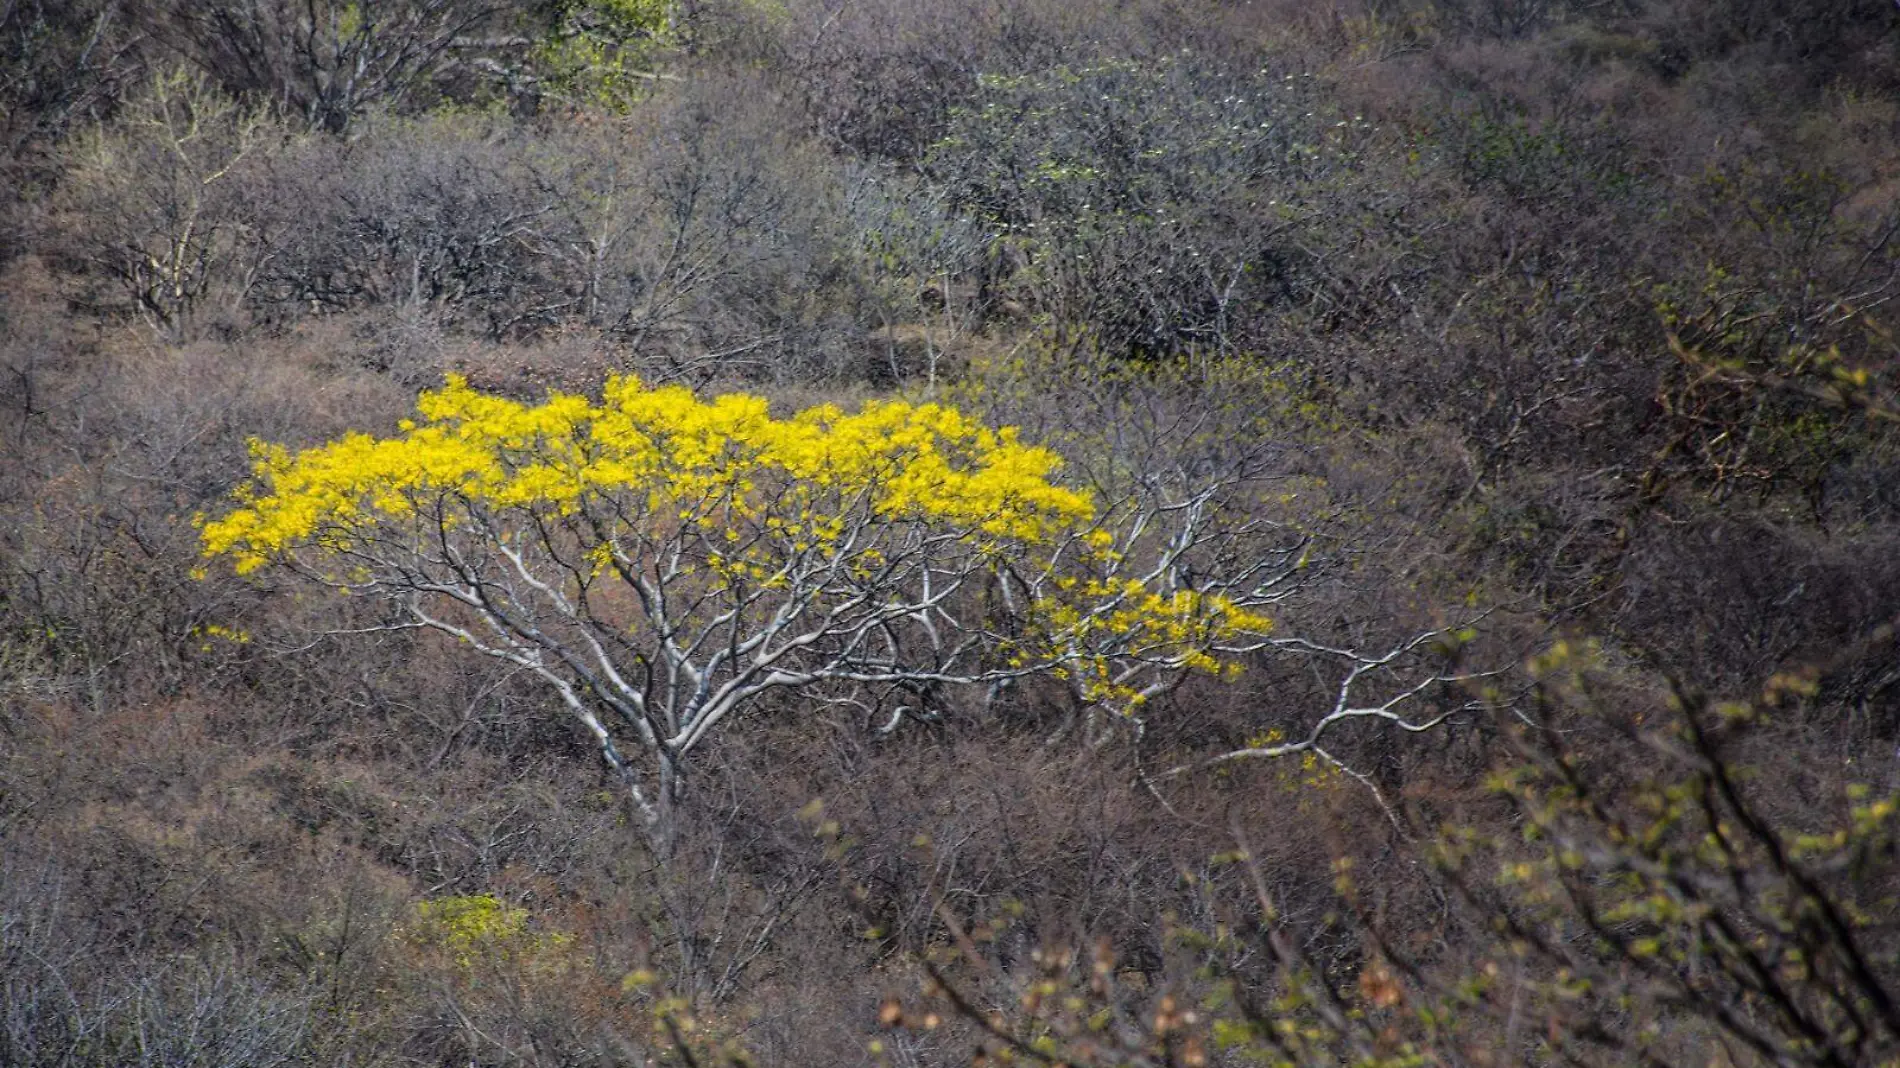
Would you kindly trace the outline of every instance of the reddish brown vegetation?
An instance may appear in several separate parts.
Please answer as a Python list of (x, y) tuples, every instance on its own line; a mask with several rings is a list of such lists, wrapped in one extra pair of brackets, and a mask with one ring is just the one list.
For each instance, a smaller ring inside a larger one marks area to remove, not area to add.
[[(1900, 282), (1900, 12), (1885, 0), (1253, 2), (685, 2), (646, 96), (623, 114), (553, 96), (527, 39), (593, 5), (396, 1), (369, 82), (347, 88), (292, 36), (235, 39), (236, 13), (294, 4), (29, 1), (0, 9), (0, 510), (0, 1064), (707, 1064), (966, 1064), (973, 1054), (1074, 1064), (1363, 1063), (1889, 1063), (1900, 1049), (1889, 811), (1900, 725), (1900, 470), (1892, 302)], [(985, 713), (950, 700), (888, 737), (845, 708), (788, 698), (730, 731), (693, 773), (675, 855), (656, 862), (589, 746), (531, 683), (428, 638), (376, 632), (380, 608), (212, 573), (201, 580), (194, 520), (244, 476), (248, 437), (304, 444), (391, 425), (447, 370), (523, 398), (627, 369), (699, 386), (740, 381), (792, 404), (900, 388), (933, 389), (1068, 449), (1088, 478), (1256, 458), (1283, 487), (1286, 528), (1312, 547), (1311, 575), (1277, 611), (1286, 634), (1366, 649), (1485, 613), (1475, 632), (1417, 652), (1426, 669), (1496, 671), (1422, 696), (1456, 718), (1418, 737), (1354, 726), (1323, 761), (1202, 762), (1306, 727), (1333, 703), (1341, 663), (1286, 647), (1166, 696), (1140, 734), (1091, 720), (1054, 686), (1023, 685)], [(426, 925), (417, 903), (484, 895), (527, 913), (525, 930), (460, 947)], [(1274, 371), (1238, 414), (1219, 360)]]

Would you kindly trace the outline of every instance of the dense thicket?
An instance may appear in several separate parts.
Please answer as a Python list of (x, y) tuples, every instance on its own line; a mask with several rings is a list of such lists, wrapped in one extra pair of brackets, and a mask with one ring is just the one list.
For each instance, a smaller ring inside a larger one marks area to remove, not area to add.
[[(1881, 1064), (1900, 1056), (1893, 809), (1900, 722), (1900, 411), (1892, 304), (1900, 280), (1900, 9), (1885, 0), (1348, 0), (1325, 6), (1289, 0), (362, 0), (21, 0), (0, 4), (0, 996), (0, 1064), (963, 1064), (973, 1057), (1061, 1064)], [(1220, 507), (1289, 564), (1271, 606), (1277, 642), (1115, 718), (1048, 677), (969, 699), (906, 691), (909, 720), (829, 693), (778, 693), (695, 754), (670, 852), (656, 855), (590, 747), (530, 677), (391, 622), (382, 606), (202, 566), (198, 525), (247, 474), (250, 438), (309, 446), (357, 429), (386, 434), (447, 372), (524, 402), (630, 371), (654, 382), (767, 393), (784, 410), (890, 394), (949, 403), (1064, 455), (1064, 478), (1110, 502), (1195, 484), (1246, 484)], [(1394, 702), (1424, 731), (1327, 713)]]

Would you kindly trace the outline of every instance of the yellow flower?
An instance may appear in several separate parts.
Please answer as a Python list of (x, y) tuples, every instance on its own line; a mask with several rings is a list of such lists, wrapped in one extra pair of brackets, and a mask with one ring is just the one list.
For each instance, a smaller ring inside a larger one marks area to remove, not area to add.
[(1088, 493), (1060, 484), (1061, 457), (946, 406), (877, 399), (851, 413), (830, 404), (775, 418), (764, 398), (736, 392), (704, 400), (681, 386), (651, 388), (632, 375), (610, 378), (599, 401), (559, 392), (534, 405), (485, 394), (453, 375), (387, 438), (357, 433), (302, 451), (254, 442), (252, 477), (222, 516), (200, 518), (203, 554), (230, 559), (240, 574), (288, 558), (343, 585), (369, 585), (424, 558), (456, 555), (441, 547), (452, 541), (516, 553), (526, 537), (540, 553), (575, 561), (572, 582), (645, 566), (658, 545), (707, 588), (786, 589), (818, 573), (869, 582), (930, 537), (939, 550), (1049, 575), (1049, 594), (1032, 609), (1038, 625), (1012, 655), (1070, 673), (1090, 699), (1131, 708), (1142, 701), (1128, 663), (1212, 672), (1223, 669), (1215, 650), (1236, 636), (1265, 634), (1272, 622), (1227, 598), (1188, 591), (1161, 593), (1115, 572), (1122, 557)]

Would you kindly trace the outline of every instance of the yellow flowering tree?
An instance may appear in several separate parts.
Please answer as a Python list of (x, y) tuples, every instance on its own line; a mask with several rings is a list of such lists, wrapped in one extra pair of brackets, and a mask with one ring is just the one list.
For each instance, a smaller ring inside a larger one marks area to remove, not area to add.
[(1197, 585), (1188, 578), (1193, 538), (1155, 538), (1156, 524), (1099, 515), (1090, 495), (1059, 483), (1060, 458), (945, 406), (876, 400), (851, 413), (828, 405), (777, 418), (763, 398), (735, 393), (711, 399), (622, 376), (608, 381), (601, 400), (559, 393), (532, 405), (480, 393), (458, 378), (421, 398), (417, 417), (386, 438), (357, 433), (301, 452), (259, 443), (254, 476), (227, 513), (202, 521), (204, 551), (244, 572), (279, 566), (338, 590), (384, 598), (400, 608), (402, 626), (434, 629), (541, 678), (591, 734), (662, 843), (686, 759), (723, 723), (770, 693), (799, 688), (876, 711), (888, 730), (946, 686), (994, 687), (1036, 674), (1064, 678), (1085, 701), (1127, 711), (1183, 674), (1264, 642), (1266, 584)]

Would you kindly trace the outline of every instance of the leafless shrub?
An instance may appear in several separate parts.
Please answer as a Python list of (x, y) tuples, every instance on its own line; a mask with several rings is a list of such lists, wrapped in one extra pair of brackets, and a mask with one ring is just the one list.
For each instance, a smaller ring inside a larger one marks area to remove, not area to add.
[(284, 112), (300, 117), (312, 128), (338, 133), (376, 103), (424, 107), (439, 98), (443, 81), (454, 75), (469, 41), (509, 29), (507, 5), (490, 0), (378, 0), (360, 5), (326, 2), (305, 4), (287, 0), (217, 0), (208, 4), (152, 0), (134, 8), (147, 30), (233, 95), (266, 100)]
[(229, 962), (207, 963), (187, 962), (141, 977), (118, 995), (123, 1000), (125, 1017), (112, 1059), (116, 1063), (143, 1068), (271, 1068), (302, 1063), (310, 1008), (301, 998), (283, 996)]
[(73, 262), (101, 291), (80, 296), (101, 310), (134, 316), (163, 340), (195, 338), (205, 319), (235, 323), (271, 245), (271, 235), (237, 210), (233, 195), (243, 169), (267, 151), (274, 129), (263, 113), (223, 96), (194, 74), (174, 72), (158, 75), (114, 120), (75, 139), (67, 149), (66, 177), (52, 206), (54, 225)]
[[(4, 172), (21, 192), (55, 179), (60, 166), (50, 154), (75, 127), (107, 117), (125, 90), (138, 82), (144, 59), (138, 34), (129, 25), (119, 4), (106, 0), (83, 0), (71, 3), (36, 0), (8, 4), (0, 13), (0, 156), (5, 158)], [(18, 251), (15, 238), (0, 244), (0, 257), (9, 258)]]
[(64, 1064), (77, 1062), (106, 1038), (108, 1007), (93, 1001), (94, 953), (84, 919), (68, 914), (63, 875), (55, 865), (28, 856), (16, 846), (6, 854), (7, 876), (0, 883), (0, 1059), (19, 1064)]

